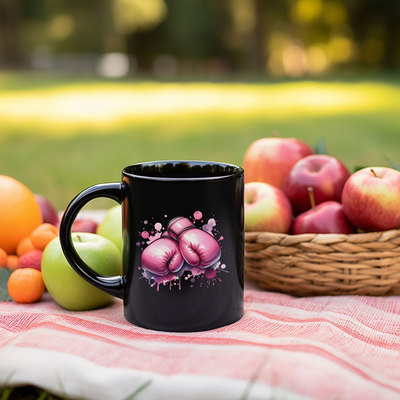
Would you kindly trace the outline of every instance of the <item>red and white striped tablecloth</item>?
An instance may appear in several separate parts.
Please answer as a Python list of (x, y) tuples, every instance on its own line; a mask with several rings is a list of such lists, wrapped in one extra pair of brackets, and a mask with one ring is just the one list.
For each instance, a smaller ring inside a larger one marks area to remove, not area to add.
[(7, 384), (11, 386), (32, 384), (72, 399), (123, 400), (136, 393), (135, 399), (220, 399), (363, 399), (400, 399), (400, 297), (370, 297), (356, 296), (297, 298), (282, 294), (246, 289), (245, 294), (245, 315), (238, 323), (218, 329), (197, 333), (169, 333), (146, 330), (133, 325), (124, 320), (122, 302), (116, 299), (110, 307), (88, 312), (73, 312), (62, 309), (48, 295), (38, 303), (23, 305), (12, 302), (0, 302), (0, 385)]

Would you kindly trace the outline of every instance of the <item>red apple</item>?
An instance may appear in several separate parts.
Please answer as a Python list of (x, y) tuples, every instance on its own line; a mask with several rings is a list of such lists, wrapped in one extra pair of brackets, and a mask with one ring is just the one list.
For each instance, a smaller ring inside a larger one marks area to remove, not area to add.
[(244, 156), (243, 165), (245, 172), (245, 182), (262, 182), (270, 184), (282, 190), (287, 178), (294, 164), (303, 157), (313, 154), (312, 150), (307, 144), (300, 140), (293, 138), (280, 138), (274, 137), (272, 138), (265, 138), (257, 140), (248, 147)]
[(96, 233), (97, 227), (98, 227), (98, 223), (92, 220), (88, 219), (77, 219), (73, 224), (71, 231), (74, 232), (79, 232)]
[(283, 192), (272, 185), (260, 182), (250, 182), (245, 185), (245, 231), (265, 231), (283, 233), (289, 232), (292, 221), (292, 209), (289, 201)]
[(41, 210), (43, 219), (43, 223), (49, 223), (57, 227), (59, 223), (59, 219), (58, 214), (54, 207), (49, 200), (48, 200), (43, 196), (38, 194), (34, 194), (36, 200)]
[(345, 234), (356, 233), (356, 229), (351, 225), (344, 214), (342, 204), (335, 201), (327, 201), (320, 204), (296, 217), (293, 223), (292, 232), (293, 234), (312, 233), (340, 233)]
[(328, 155), (310, 155), (298, 161), (293, 167), (286, 182), (284, 192), (291, 202), (295, 214), (299, 214), (311, 208), (309, 197), (307, 191), (307, 187), (313, 187), (315, 202), (317, 204), (327, 201), (332, 200), (340, 202), (343, 187), (350, 174), (346, 167), (340, 161), (333, 157)]
[(385, 230), (396, 229), (400, 227), (400, 172), (391, 168), (379, 167), (369, 167), (358, 171), (351, 175), (343, 188), (342, 199), (343, 208), (347, 218), (353, 225), (362, 230), (367, 231), (381, 231)]

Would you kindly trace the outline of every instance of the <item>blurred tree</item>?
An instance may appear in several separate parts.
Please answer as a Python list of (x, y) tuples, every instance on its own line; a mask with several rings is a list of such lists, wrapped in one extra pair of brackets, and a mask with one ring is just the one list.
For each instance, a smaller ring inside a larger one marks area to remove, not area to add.
[(19, 2), (15, 0), (1, 0), (0, 3), (0, 66), (8, 68), (20, 66), (21, 61), (20, 40), (18, 32), (20, 19), (20, 15)]
[(252, 30), (252, 39), (250, 47), (250, 62), (251, 70), (255, 71), (260, 73), (265, 71), (265, 60), (267, 56), (264, 46), (264, 42), (266, 33), (265, 28), (267, 17), (267, 9), (265, 0), (253, 0), (254, 4), (253, 6), (255, 19), (254, 26)]
[(228, 21), (226, 1), (200, 0), (165, 0), (168, 11), (168, 16), (156, 27), (152, 30), (145, 30), (131, 34), (127, 38), (128, 50), (136, 55), (142, 62), (142, 67), (149, 68), (155, 56), (162, 54), (166, 54), (183, 59), (190, 59), (200, 61), (208, 58), (228, 56), (228, 52), (222, 42), (222, 32)]
[(358, 61), (362, 67), (368, 65), (374, 67), (383, 66), (387, 68), (400, 68), (400, 2), (389, 0), (347, 0), (346, 3), (349, 14), (349, 24), (354, 34), (354, 38), (359, 47)]
[(124, 35), (133, 33), (133, 32), (152, 29), (165, 19), (167, 12), (167, 7), (164, 0), (148, 0), (144, 1), (140, 0), (114, 0), (113, 15), (117, 31)]
[(21, 13), (24, 22), (21, 31), (23, 38), (26, 52), (38, 46), (48, 46), (54, 52), (72, 53), (93, 52), (103, 52), (112, 26), (109, 21), (110, 21), (112, 9), (109, 0), (85, 0), (85, 3), (78, 0), (60, 0), (56, 1), (48, 0), (20, 0), (21, 4)]
[(264, 46), (266, 31), (266, 22), (268, 17), (266, 0), (231, 0), (229, 3), (230, 25), (225, 34), (225, 42), (227, 46), (240, 52), (246, 62), (242, 63), (242, 68), (259, 73), (265, 71), (265, 62), (266, 54)]

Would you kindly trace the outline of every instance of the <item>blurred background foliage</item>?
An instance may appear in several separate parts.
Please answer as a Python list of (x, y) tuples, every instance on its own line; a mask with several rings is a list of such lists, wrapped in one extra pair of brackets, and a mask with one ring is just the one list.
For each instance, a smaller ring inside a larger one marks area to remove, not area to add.
[[(299, 77), (307, 75), (319, 76), (339, 71), (357, 72), (366, 70), (395, 69), (400, 67), (400, 2), (390, 0), (150, 0), (0, 0), (0, 62), (3, 67), (29, 67), (45, 70), (76, 70), (80, 72), (107, 72), (105, 55), (115, 53), (127, 55), (125, 69), (119, 65), (119, 75), (143, 72), (167, 77), (200, 74), (223, 75), (237, 73), (248, 73), (262, 75)], [(114, 68), (119, 59), (114, 59)]]
[[(361, 165), (390, 165), (389, 159), (400, 164), (400, 82), (398, 73), (400, 66), (400, 2), (390, 0), (27, 0), (0, 0), (0, 173), (12, 176), (28, 185), (33, 191), (45, 195), (61, 210), (76, 193), (94, 183), (120, 180), (120, 170), (127, 164), (158, 159), (207, 159), (241, 164), (246, 149), (253, 140), (268, 136), (274, 128), (287, 137), (297, 137), (314, 146), (320, 138), (325, 139), (329, 153), (343, 161), (351, 171)], [(105, 203), (96, 200), (95, 208), (104, 207)]]

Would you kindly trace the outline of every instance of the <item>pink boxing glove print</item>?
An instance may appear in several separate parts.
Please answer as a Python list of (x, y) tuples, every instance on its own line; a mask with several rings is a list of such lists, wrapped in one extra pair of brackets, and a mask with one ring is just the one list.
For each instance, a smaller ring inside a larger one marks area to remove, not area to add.
[(159, 239), (154, 240), (148, 247), (146, 247), (142, 253), (141, 258), (142, 267), (146, 270), (158, 276), (166, 276), (170, 272), (174, 273), (179, 271), (183, 267), (184, 260), (180, 251), (178, 243), (166, 232), (164, 232)]
[(179, 241), (179, 247), (183, 257), (188, 264), (192, 266), (197, 266), (201, 268), (206, 268), (216, 263), (220, 259), (221, 253), (221, 249), (218, 243), (211, 234), (196, 228), (194, 224), (188, 219), (184, 217), (177, 217), (170, 221), (167, 227), (167, 232), (175, 239)]
[(221, 272), (228, 273), (226, 265), (221, 263), (220, 259), (223, 253), (219, 242), (224, 239), (217, 230), (217, 223), (214, 218), (204, 219), (202, 212), (196, 211), (191, 218), (180, 216), (171, 219), (165, 216), (167, 223), (159, 222), (143, 221), (143, 231), (139, 232), (142, 241), (135, 244), (142, 249), (141, 257), (142, 275), (151, 287), (157, 285), (157, 291), (161, 290), (160, 285), (164, 286), (168, 285), (170, 290), (174, 286), (178, 286), (180, 291), (182, 283), (187, 281), (191, 288), (198, 284), (201, 287), (218, 286), (222, 281), (217, 275)]

